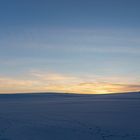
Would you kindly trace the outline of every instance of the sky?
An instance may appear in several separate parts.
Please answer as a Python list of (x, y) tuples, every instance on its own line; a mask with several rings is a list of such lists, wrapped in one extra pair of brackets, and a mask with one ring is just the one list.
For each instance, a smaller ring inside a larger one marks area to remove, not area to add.
[(140, 10), (140, 0), (11, 0), (1, 0), (0, 3), (0, 93), (12, 93), (45, 92), (55, 92), (78, 93), (109, 93), (135, 91), (140, 91)]

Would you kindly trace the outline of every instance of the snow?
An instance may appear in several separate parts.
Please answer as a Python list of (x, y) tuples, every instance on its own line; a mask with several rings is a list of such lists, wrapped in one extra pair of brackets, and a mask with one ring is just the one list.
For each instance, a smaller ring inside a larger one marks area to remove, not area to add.
[(91, 95), (69, 94), (48, 93), (38, 94), (12, 94), (7, 95), (1, 94), (0, 97), (0, 140), (140, 140), (140, 93), (137, 92), (133, 93), (112, 94), (104, 95)]

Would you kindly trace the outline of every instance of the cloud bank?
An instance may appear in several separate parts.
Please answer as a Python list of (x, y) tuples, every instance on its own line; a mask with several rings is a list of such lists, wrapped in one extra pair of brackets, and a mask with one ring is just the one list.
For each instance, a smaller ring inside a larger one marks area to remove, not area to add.
[(59, 92), (74, 93), (93, 94), (113, 93), (121, 92), (138, 91), (140, 90), (140, 84), (138, 83), (134, 83), (132, 84), (123, 82), (119, 82), (119, 80), (114, 80), (116, 78), (111, 78), (105, 79), (101, 78), (101, 79), (96, 77), (96, 79), (92, 78), (92, 75), (89, 79), (89, 77), (78, 77), (62, 74), (54, 73), (50, 73), (38, 72), (34, 71), (27, 74), (24, 78), (22, 77), (15, 78), (9, 77), (0, 77), (0, 93), (14, 93), (43, 92)]

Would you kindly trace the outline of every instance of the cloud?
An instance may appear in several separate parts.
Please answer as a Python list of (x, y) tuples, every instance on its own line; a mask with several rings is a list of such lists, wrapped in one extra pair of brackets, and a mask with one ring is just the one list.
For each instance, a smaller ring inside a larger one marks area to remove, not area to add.
[(31, 73), (33, 76), (38, 78), (42, 80), (53, 81), (62, 81), (73, 80), (77, 80), (77, 77), (69, 76), (62, 74), (54, 73), (50, 72), (52, 73), (48, 72), (49, 73), (38, 72), (31, 72)]
[(140, 52), (140, 42), (139, 38), (140, 34), (135, 31), (131, 30), (126, 30), (104, 29), (98, 29), (80, 30), (74, 29), (66, 30), (61, 29), (63, 30), (50, 31), (48, 44), (50, 46), (50, 50), (52, 47), (53, 51), (54, 49), (58, 51), (60, 50), (72, 52), (77, 52), (81, 53), (82, 52), (86, 53), (89, 52), (108, 53), (114, 53), (135, 54), (139, 54)]
[(26, 90), (30, 90), (29, 91), (36, 87), (39, 83), (39, 81), (31, 80), (25, 80), (16, 78), (4, 77), (0, 77), (0, 93), (8, 93), (13, 92), (11, 93), (16, 92), (23, 92), (25, 91), (26, 93)]
[[(92, 76), (89, 78), (85, 76), (85, 77), (72, 76), (64, 74), (54, 73), (50, 72), (46, 73), (46, 72), (33, 71), (31, 72), (23, 78), (24, 77), (13, 77), (15, 78), (9, 77), (0, 77), (0, 93), (7, 93), (34, 92), (58, 92), (77, 93), (84, 93), (92, 94), (109, 93), (124, 92), (135, 91), (139, 91), (140, 89), (140, 84), (138, 83), (134, 83), (132, 84), (123, 82), (123, 79), (121, 83), (120, 83), (116, 81), (112, 78), (109, 78), (107, 81), (107, 78), (103, 80), (103, 78), (99, 79), (96, 76), (96, 81)], [(109, 79), (113, 79), (112, 81)]]
[(55, 89), (55, 91), (60, 91), (72, 93), (81, 93), (96, 94), (112, 93), (126, 92), (135, 91), (139, 91), (140, 89), (140, 85), (131, 85), (123, 84), (119, 84), (111, 83), (113, 84), (108, 83), (104, 83), (100, 82), (101, 83), (81, 83), (73, 85), (68, 85), (52, 86), (48, 88), (53, 89)]

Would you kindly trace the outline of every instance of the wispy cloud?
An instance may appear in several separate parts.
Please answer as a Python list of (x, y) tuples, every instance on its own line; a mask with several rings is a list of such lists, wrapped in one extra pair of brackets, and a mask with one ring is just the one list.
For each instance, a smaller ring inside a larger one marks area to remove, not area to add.
[[(91, 52), (108, 53), (130, 53), (136, 54), (140, 53), (140, 39), (139, 41), (140, 36), (139, 31), (133, 30), (128, 29), (128, 30), (107, 29), (77, 29), (73, 28), (69, 29), (50, 29), (43, 27), (39, 29), (29, 29), (26, 31), (18, 32), (16, 36), (8, 36), (5, 40), (1, 40), (0, 45), (4, 48), (6, 47), (15, 48), (19, 51), (22, 49), (30, 52), (34, 51), (34, 52), (38, 51), (43, 53), (45, 50), (49, 51), (53, 50), (54, 52), (56, 51), (60, 51), (67, 52), (65, 51), (74, 52), (79, 52), (84, 51), (88, 52), (93, 51)], [(18, 49), (20, 45), (20, 49), (18, 50)]]
[(64, 81), (65, 82), (69, 81), (73, 81), (78, 80), (78, 78), (73, 76), (69, 76), (64, 74), (60, 74), (52, 72), (45, 73), (43, 72), (34, 72), (36, 71), (30, 73), (32, 76), (37, 78), (38, 79), (45, 81), (61, 82)]
[(33, 80), (27, 80), (15, 78), (7, 77), (0, 77), (0, 93), (4, 93), (6, 92), (8, 93), (13, 92), (11, 93), (16, 92), (25, 92), (23, 91), (27, 92), (25, 91), (30, 90), (28, 91), (33, 90), (33, 88), (35, 88), (39, 83), (39, 81)]
[(82, 52), (80, 51), (89, 52), (108, 53), (117, 53), (134, 54), (138, 54), (140, 53), (140, 49), (139, 44), (140, 46), (140, 39), (139, 41), (140, 34), (135, 31), (131, 30), (127, 30), (107, 29), (96, 29), (80, 30), (75, 29), (67, 30), (61, 29), (63, 30), (57, 30), (57, 29), (52, 31), (50, 30), (48, 38), (49, 38), (48, 45), (50, 48), (55, 49), (53, 48), (65, 51), (74, 52)]
[(54, 73), (50, 72), (48, 73), (36, 71), (33, 71), (28, 74), (24, 78), (0, 77), (0, 93), (4, 93), (25, 92), (42, 92), (40, 91), (47, 92), (59, 92), (78, 93), (87, 93), (92, 94), (109, 93), (120, 92), (135, 91), (139, 91), (140, 89), (140, 84), (138, 83), (133, 84), (125, 83), (122, 79), (122, 82), (121, 83), (117, 83), (117, 81), (111, 81), (111, 77), (110, 79), (98, 79), (90, 80), (93, 78), (89, 78), (72, 76), (64, 74)]

